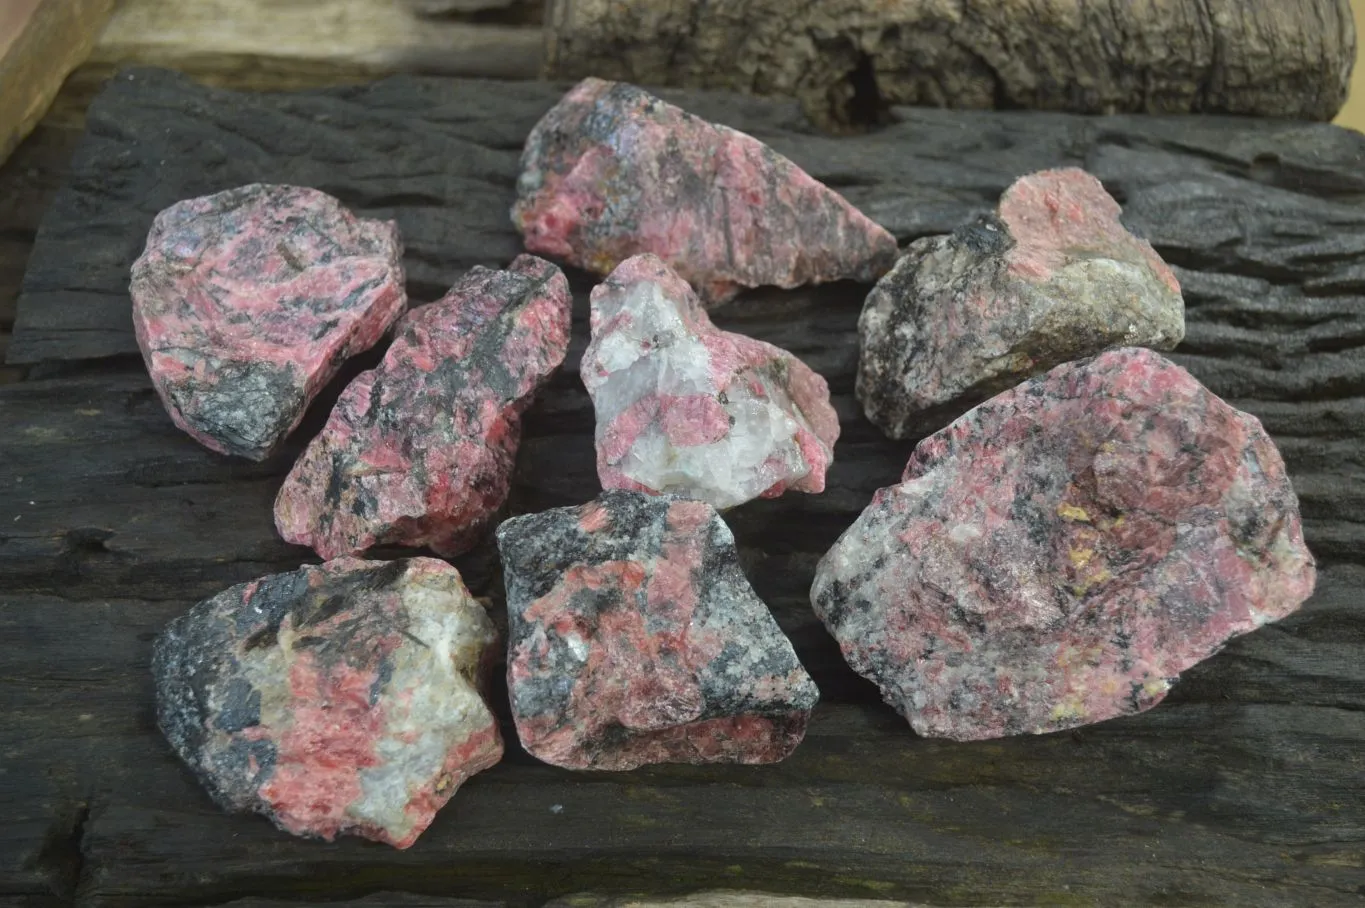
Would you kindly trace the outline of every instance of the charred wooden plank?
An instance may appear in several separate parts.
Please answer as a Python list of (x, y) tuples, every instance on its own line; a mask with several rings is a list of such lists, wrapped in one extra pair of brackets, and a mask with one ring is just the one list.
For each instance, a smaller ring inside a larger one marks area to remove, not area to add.
[[(43, 212), (65, 176), (67, 163), (81, 134), (81, 130), (43, 124), (0, 166), (0, 365), (4, 362), (12, 335), (21, 281)], [(25, 371), (20, 368), (0, 366), (0, 385), (19, 380)]]
[[(0, 603), (0, 632), (21, 642), (0, 685), (8, 706), (0, 795), (15, 817), (34, 816), (25, 838), (6, 849), (0, 871), (9, 891), (67, 887), (82, 905), (171, 905), (216, 903), (253, 896), (335, 902), (379, 889), (475, 898), (547, 898), (584, 890), (671, 892), (728, 884), (780, 892), (998, 904), (1069, 892), (1074, 900), (1146, 904), (1164, 897), (1201, 905), (1350, 904), (1362, 879), (1356, 861), (1365, 830), (1358, 759), (1365, 740), (1365, 714), (1354, 704), (1221, 700), (1171, 703), (1144, 715), (1064, 734), (971, 744), (916, 739), (889, 709), (866, 698), (821, 705), (806, 742), (790, 760), (772, 767), (656, 767), (627, 774), (575, 774), (539, 764), (513, 745), (506, 761), (468, 784), (415, 848), (402, 853), (351, 840), (330, 845), (287, 838), (258, 817), (225, 817), (209, 801), (153, 729), (148, 661), (152, 636), (182, 605), (129, 600), (78, 603), (46, 596), (20, 596)], [(1359, 590), (1361, 571), (1327, 570), (1331, 585)], [(512, 731), (504, 703), (498, 705), (505, 732)], [(17, 862), (28, 876), (6, 872)]]
[[(1067, 162), (1087, 165), (1127, 204), (1129, 222), (1176, 263), (1189, 300), (1190, 340), (1176, 357), (1231, 402), (1259, 416), (1282, 449), (1302, 501), (1307, 539), (1323, 564), (1318, 592), (1298, 615), (1243, 638), (1188, 673), (1163, 706), (1143, 715), (1058, 735), (969, 744), (919, 739), (842, 660), (806, 602), (816, 560), (880, 487), (896, 479), (912, 444), (889, 442), (861, 417), (852, 395), (861, 286), (750, 294), (716, 315), (720, 324), (790, 348), (829, 379), (844, 427), (826, 494), (753, 502), (728, 514), (747, 572), (823, 690), (807, 742), (775, 767), (656, 767), (625, 774), (574, 774), (539, 764), (519, 749), (502, 696), (494, 701), (511, 747), (504, 763), (471, 781), (414, 848), (402, 853), (358, 841), (327, 845), (290, 839), (259, 818), (222, 816), (171, 754), (154, 727), (148, 659), (152, 638), (172, 616), (225, 586), (311, 558), (274, 535), (270, 504), (289, 462), (319, 425), (343, 381), (379, 354), (352, 363), (279, 458), (259, 465), (212, 455), (173, 427), (150, 386), (127, 325), (126, 273), (154, 211), (175, 199), (253, 178), (318, 184), (369, 214), (397, 215), (408, 236), (418, 295), (431, 299), (471, 264), (506, 264), (520, 247), (507, 219), (521, 138), (558, 91), (546, 86), (407, 79), (306, 95), (239, 96), (142, 70), (98, 101), (72, 178), (39, 233), (15, 341), (32, 376), (0, 390), (0, 639), (10, 641), (1, 675), (0, 896), (27, 905), (327, 904), (379, 893), (533, 903), (583, 892), (668, 894), (716, 887), (941, 903), (1356, 904), (1365, 881), (1365, 416), (1365, 139), (1326, 126), (1256, 122), (905, 111), (900, 125), (852, 140), (812, 135), (793, 105), (711, 94), (680, 97), (692, 109), (760, 134), (847, 193), (904, 238), (951, 227), (988, 206), (1016, 173)], [(575, 372), (586, 338), (587, 275), (575, 272), (575, 336), (566, 365), (529, 413), (509, 510), (523, 513), (594, 496), (592, 409)], [(458, 563), (474, 590), (501, 612), (497, 554), (486, 544)]]

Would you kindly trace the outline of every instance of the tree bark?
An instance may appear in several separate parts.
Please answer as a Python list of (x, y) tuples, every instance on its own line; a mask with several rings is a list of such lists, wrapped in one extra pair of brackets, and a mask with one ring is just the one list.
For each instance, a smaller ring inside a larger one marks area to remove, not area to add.
[(1345, 100), (1357, 42), (1349, 0), (820, 0), (547, 0), (546, 74), (556, 78), (605, 77), (652, 85), (726, 89), (797, 97), (815, 123), (838, 131), (877, 120), (892, 105), (910, 104), (968, 108), (1025, 108), (1076, 112), (1225, 113), (1320, 120), (1332, 119)]

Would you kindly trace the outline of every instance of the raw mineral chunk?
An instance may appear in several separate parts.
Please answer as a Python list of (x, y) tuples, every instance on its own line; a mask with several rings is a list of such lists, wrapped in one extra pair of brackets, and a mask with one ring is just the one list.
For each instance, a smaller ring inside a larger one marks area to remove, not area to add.
[(787, 352), (773, 345), (715, 328), (690, 286), (656, 256), (646, 254), (626, 260), (592, 294), (592, 338), (579, 371), (595, 405), (598, 472), (603, 487), (675, 493), (727, 508), (760, 497), (775, 497), (787, 489), (820, 493), (840, 429), (825, 380)]
[(171, 623), (155, 643), (153, 659), (159, 724), (168, 740), (221, 807), (232, 812), (259, 812), (290, 833), (329, 840), (345, 832), (407, 848), (467, 778), (499, 762), (503, 748), (497, 724), (478, 689), (496, 655), (497, 633), (481, 605), (470, 596), (455, 568), (432, 558), (378, 563), (346, 558), (237, 585), (201, 603)]
[(869, 294), (859, 322), (861, 349), (856, 391), (869, 419), (894, 438), (906, 438), (940, 425), (986, 397), (1066, 361), (1093, 355), (1111, 346), (1142, 346), (1163, 350), (1174, 348), (1184, 336), (1184, 304), (1176, 278), (1148, 243), (1131, 235), (1119, 221), (1120, 207), (1093, 176), (1072, 168), (1038, 173), (1020, 179), (1002, 196), (998, 211), (949, 235), (918, 240)]
[(394, 342), (380, 366), (357, 377), (344, 391), (326, 425), (291, 471), (275, 503), (276, 526), (285, 540), (311, 546), (325, 558), (357, 553), (380, 543), (424, 547), (451, 557), (475, 544), (506, 499), (520, 436), (520, 418), (538, 389), (564, 359), (568, 343), (571, 300), (566, 279), (555, 265), (523, 254), (505, 271), (474, 268), (439, 302), (412, 310), (398, 325)]
[(787, 288), (845, 278), (873, 282), (890, 268), (898, 251), (895, 239), (838, 195), (758, 140), (727, 127), (708, 123), (631, 85), (588, 78), (575, 87), (534, 127), (525, 146), (513, 219), (530, 251), (550, 255), (603, 275), (634, 254), (656, 253), (694, 286), (708, 305), (723, 302), (747, 287), (774, 285)]
[(1218, 651), (1228, 640), (1292, 613), (1312, 592), (1315, 564), (1303, 541), (1297, 500), (1277, 450), (1256, 419), (1227, 405), (1179, 367), (1147, 349), (1125, 348), (1059, 367), (992, 399), (918, 445), (899, 485), (883, 489), (819, 564), (811, 601), (855, 670), (871, 679), (920, 734), (965, 740), (1054, 731), (1149, 709), (1161, 700), (1181, 672)]
[(773, 762), (786, 758), (800, 742), (819, 693), (764, 604), (756, 597), (740, 568), (731, 531), (705, 502), (610, 490), (592, 503), (507, 520), (497, 531), (505, 572), (509, 621), (508, 679), (513, 713), (523, 746), (542, 761), (575, 769), (625, 770), (652, 763)]
[(290, 186), (255, 184), (176, 204), (157, 215), (142, 256), (133, 264), (131, 290), (136, 335), (155, 386), (176, 425), (212, 450), (259, 460), (266, 458), (300, 421), (309, 403), (347, 358), (374, 345), (405, 308), (403, 247), (394, 222), (357, 219), (335, 199), (316, 190)]

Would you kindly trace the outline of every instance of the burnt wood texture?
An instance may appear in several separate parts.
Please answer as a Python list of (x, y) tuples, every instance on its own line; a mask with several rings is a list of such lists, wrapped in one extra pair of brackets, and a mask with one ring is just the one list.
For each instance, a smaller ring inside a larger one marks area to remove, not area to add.
[[(155, 731), (148, 661), (152, 639), (169, 619), (225, 586), (311, 559), (275, 536), (270, 507), (283, 475), (336, 396), (342, 375), (280, 456), (262, 465), (215, 456), (172, 427), (135, 352), (126, 284), (154, 213), (175, 201), (258, 179), (323, 188), (368, 217), (395, 217), (404, 230), (413, 297), (434, 300), (470, 265), (506, 265), (521, 249), (508, 217), (523, 138), (566, 86), (405, 78), (304, 94), (246, 95), (204, 88), (159, 70), (122, 73), (94, 104), (71, 174), (41, 226), (20, 300), (11, 360), (29, 365), (27, 381), (0, 387), (0, 762), (0, 906), (130, 906), (324, 904), (458, 905), (461, 898), (531, 906), (577, 893), (665, 895), (720, 888), (956, 905), (1360, 905), (1365, 886), (1365, 137), (1326, 125), (1229, 119), (895, 110), (893, 124), (854, 139), (817, 134), (793, 103), (723, 95), (666, 93), (692, 111), (753, 133), (846, 195), (903, 241), (952, 228), (988, 208), (1018, 174), (1061, 164), (1086, 166), (1125, 204), (1125, 221), (1173, 263), (1188, 298), (1188, 337), (1175, 358), (1230, 402), (1259, 416), (1282, 449), (1303, 505), (1307, 541), (1321, 563), (1319, 591), (1298, 615), (1245, 637), (1187, 674), (1164, 704), (1146, 714), (1065, 733), (971, 744), (920, 739), (845, 665), (806, 602), (815, 562), (880, 487), (895, 481), (913, 444), (889, 442), (862, 418), (852, 398), (861, 285), (748, 293), (717, 313), (718, 324), (787, 347), (829, 379), (844, 426), (826, 494), (754, 502), (729, 513), (747, 572), (823, 691), (807, 740), (788, 761), (771, 767), (657, 767), (626, 773), (571, 773), (540, 764), (518, 748), (503, 694), (494, 701), (510, 746), (505, 762), (471, 781), (408, 852), (354, 840), (328, 844), (291, 839), (260, 818), (221, 815)], [(587, 276), (575, 272), (575, 338), (565, 367), (528, 414), (510, 511), (528, 512), (593, 498), (592, 408), (575, 371), (586, 340)], [(488, 543), (456, 563), (504, 621), (496, 555)]]

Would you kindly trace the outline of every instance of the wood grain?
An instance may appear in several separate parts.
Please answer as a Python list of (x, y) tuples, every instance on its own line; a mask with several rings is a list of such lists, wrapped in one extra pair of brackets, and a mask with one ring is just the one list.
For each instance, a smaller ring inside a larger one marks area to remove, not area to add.
[(888, 104), (920, 104), (949, 107), (1046, 109), (1090, 113), (1135, 112), (1157, 113), (1208, 112), (1327, 120), (1342, 107), (1357, 46), (1349, 0), (1002, 0), (968, 3), (933, 0), (839, 0), (795, 4), (785, 0), (548, 0), (546, 75), (558, 79), (595, 75), (646, 84), (729, 89), (798, 97), (809, 115), (826, 128), (845, 128), (875, 120)]
[(69, 73), (85, 59), (112, 9), (114, 0), (6, 0), (0, 11), (0, 162), (4, 161), (18, 144), (38, 123)]
[(13, 0), (0, 8), (0, 59), (4, 59), (16, 44), (30, 21), (35, 15), (42, 0)]
[[(1320, 589), (1299, 614), (1241, 639), (1184, 676), (1166, 703), (1146, 714), (1061, 734), (966, 744), (918, 738), (842, 660), (806, 601), (815, 562), (880, 487), (896, 480), (911, 445), (887, 441), (859, 415), (852, 393), (861, 286), (748, 294), (717, 314), (719, 324), (789, 348), (828, 378), (844, 428), (825, 494), (754, 502), (727, 514), (748, 574), (823, 691), (807, 741), (775, 767), (655, 767), (629, 773), (571, 773), (540, 764), (518, 748), (502, 692), (494, 702), (510, 745), (506, 761), (468, 783), (416, 846), (405, 853), (353, 840), (328, 845), (288, 838), (257, 817), (227, 817), (215, 809), (155, 732), (147, 661), (152, 639), (168, 619), (229, 584), (311, 559), (273, 534), (270, 506), (282, 476), (339, 391), (335, 383), (281, 457), (259, 465), (210, 454), (171, 425), (137, 358), (128, 321), (127, 271), (155, 211), (174, 200), (255, 179), (301, 182), (331, 191), (362, 213), (399, 219), (417, 298), (433, 299), (471, 264), (506, 264), (521, 248), (507, 218), (522, 140), (560, 91), (552, 85), (407, 78), (306, 94), (238, 95), (144, 69), (118, 79), (91, 109), (87, 135), (36, 239), (12, 353), (32, 365), (28, 381), (0, 388), (0, 640), (9, 641), (1, 680), (0, 895), (28, 905), (135, 906), (337, 902), (382, 893), (570, 907), (723, 888), (831, 898), (879, 898), (940, 905), (1358, 905), (1365, 888), (1365, 173), (1365, 137), (1324, 125), (1236, 120), (899, 110), (897, 124), (857, 139), (817, 136), (793, 104), (711, 94), (671, 94), (691, 110), (755, 133), (840, 190), (903, 239), (951, 228), (989, 206), (1017, 173), (1066, 163), (1085, 165), (1126, 203), (1125, 219), (1174, 263), (1188, 296), (1189, 339), (1176, 357), (1216, 391), (1261, 418), (1285, 455), (1321, 567)], [(528, 414), (509, 511), (530, 512), (594, 496), (591, 405), (575, 373), (586, 338), (586, 276), (575, 272), (575, 333), (567, 364)], [(502, 621), (498, 561), (486, 544), (457, 564)]]
[[(1352, 71), (1348, 94), (1345, 104), (1334, 121), (1338, 125), (1360, 131), (1365, 131), (1365, 67), (1359, 63), (1360, 51), (1358, 47), (1357, 54), (1357, 64)], [(1365, 20), (1365, 0), (1349, 0), (1358, 35)]]
[(0, 385), (18, 380), (24, 372), (21, 368), (3, 366), (11, 338), (21, 281), (41, 218), (49, 201), (65, 176), (67, 164), (80, 134), (79, 130), (41, 124), (37, 129), (0, 168)]
[(429, 19), (399, 0), (195, 0), (124, 0), (93, 50), (84, 79), (106, 75), (126, 64), (158, 65), (189, 73), (214, 84), (253, 89), (272, 90), (361, 81), (381, 74), (410, 71), (509, 79), (532, 78), (539, 74), (542, 52), (541, 30), (536, 26), (477, 23), (452, 19)]

